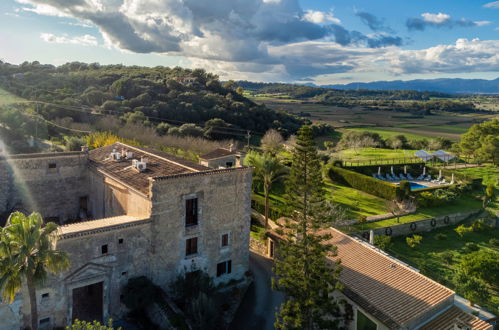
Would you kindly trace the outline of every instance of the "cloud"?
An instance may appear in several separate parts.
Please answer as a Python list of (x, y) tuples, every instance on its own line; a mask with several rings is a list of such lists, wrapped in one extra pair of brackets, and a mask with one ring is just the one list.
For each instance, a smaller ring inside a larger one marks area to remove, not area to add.
[(499, 1), (493, 1), (495, 2), (490, 2), (483, 5), (483, 7), (488, 8), (499, 8)]
[(360, 17), (361, 21), (368, 26), (371, 30), (376, 31), (385, 31), (394, 33), (393, 32), (393, 31), (390, 27), (386, 26), (384, 20), (379, 18), (374, 15), (367, 12), (363, 12), (359, 11), (355, 13), (358, 17)]
[(460, 27), (468, 27), (483, 26), (492, 23), (488, 21), (474, 21), (464, 18), (457, 19), (453, 19), (450, 15), (443, 13), (439, 13), (435, 14), (431, 13), (422, 13), (421, 16), (423, 18), (410, 18), (406, 21), (406, 25), (409, 30), (417, 30), (422, 31), (429, 27), (445, 27), (449, 28)]
[(403, 50), (399, 49), (385, 55), (393, 72), (398, 74), (427, 73), (451, 73), (474, 72), (490, 72), (499, 71), (499, 40), (487, 40), (483, 41), (479, 39), (468, 40), (463, 38), (450, 45), (440, 45), (420, 50)]
[(313, 23), (317, 24), (326, 23), (330, 23), (341, 24), (341, 20), (335, 17), (334, 16), (332, 12), (327, 12), (310, 10), (306, 10), (303, 16), (304, 20)]
[(86, 46), (97, 46), (98, 44), (97, 38), (93, 36), (87, 34), (82, 36), (73, 37), (61, 36), (57, 36), (53, 34), (49, 33), (41, 33), (40, 38), (45, 41), (51, 43), (68, 44), (72, 44)]

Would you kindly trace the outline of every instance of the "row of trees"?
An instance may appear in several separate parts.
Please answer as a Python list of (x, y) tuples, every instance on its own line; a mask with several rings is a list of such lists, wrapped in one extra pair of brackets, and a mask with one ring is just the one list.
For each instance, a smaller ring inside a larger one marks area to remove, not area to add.
[(495, 119), (481, 123), (473, 125), (466, 133), (462, 135), (461, 139), (458, 145), (456, 145), (455, 151), (464, 156), (472, 158), (476, 161), (481, 162), (491, 162), (495, 165), (499, 164), (499, 119)]

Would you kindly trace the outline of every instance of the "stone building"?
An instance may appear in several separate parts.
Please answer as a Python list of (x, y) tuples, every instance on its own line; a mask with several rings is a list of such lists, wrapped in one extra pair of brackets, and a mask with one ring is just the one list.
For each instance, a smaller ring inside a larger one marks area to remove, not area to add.
[(244, 154), (234, 149), (232, 145), (228, 148), (219, 148), (201, 156), (200, 157), (200, 164), (209, 167), (218, 169), (222, 168), (241, 167), (244, 159)]
[[(76, 318), (85, 320), (119, 318), (124, 312), (124, 306), (120, 302), (121, 289), (131, 277), (145, 276), (164, 289), (180, 272), (204, 270), (218, 283), (242, 278), (249, 267), (249, 240), (251, 185), (252, 169), (244, 167), (216, 170), (153, 150), (117, 143), (88, 152), (24, 155), (0, 159), (0, 212), (8, 213), (14, 209), (39, 211), (45, 219), (61, 223), (56, 247), (70, 254), (71, 267), (67, 272), (51, 277), (45, 286), (37, 289), (39, 308), (39, 322), (41, 327), (65, 326)], [(29, 304), (20, 293), (13, 304), (0, 304), (0, 329), (17, 329), (28, 321)]]

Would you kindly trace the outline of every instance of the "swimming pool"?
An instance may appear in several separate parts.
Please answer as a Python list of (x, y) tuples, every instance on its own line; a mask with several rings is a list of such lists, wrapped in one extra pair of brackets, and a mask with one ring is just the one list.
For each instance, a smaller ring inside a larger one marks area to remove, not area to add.
[[(411, 190), (416, 190), (430, 187), (428, 186), (414, 182), (410, 182), (409, 181)], [(399, 183), (395, 183), (398, 185), (399, 185)]]

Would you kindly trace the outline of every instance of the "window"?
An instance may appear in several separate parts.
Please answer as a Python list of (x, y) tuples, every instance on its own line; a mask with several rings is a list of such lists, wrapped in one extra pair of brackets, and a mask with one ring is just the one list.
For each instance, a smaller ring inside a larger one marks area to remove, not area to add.
[(49, 163), (48, 166), (49, 169), (55, 169), (57, 167), (56, 163)]
[(123, 244), (124, 240), (125, 239), (122, 238), (118, 239), (118, 244)]
[(88, 211), (88, 196), (83, 196), (79, 198), (80, 209), (84, 210), (85, 212)]
[(46, 299), (49, 298), (49, 293), (43, 293), (41, 296), (42, 299)]
[(186, 199), (186, 226), (190, 226), (197, 225), (198, 223), (198, 199), (196, 198)]
[(217, 264), (217, 277), (219, 277), (223, 275), (224, 274), (230, 274), (231, 272), (231, 260), (227, 260), (229, 261), (222, 262)]
[(50, 317), (45, 318), (41, 319), (40, 318), (39, 325), (41, 326), (45, 326), (49, 324), (50, 322)]
[(198, 239), (199, 238), (195, 237), (186, 240), (186, 256), (192, 255), (198, 253), (197, 243)]
[(227, 233), (223, 234), (222, 233), (221, 240), (221, 247), (225, 247), (229, 246), (229, 234)]
[(364, 314), (359, 310), (357, 310), (357, 325), (356, 329), (361, 330), (375, 330), (377, 329), (377, 325)]
[(101, 252), (103, 255), (108, 253), (108, 245), (106, 244), (107, 245), (102, 245), (101, 248)]
[(230, 168), (233, 167), (233, 162), (226, 162), (226, 168)]
[(127, 274), (127, 272), (125, 271), (121, 273), (122, 276), (126, 276)]

